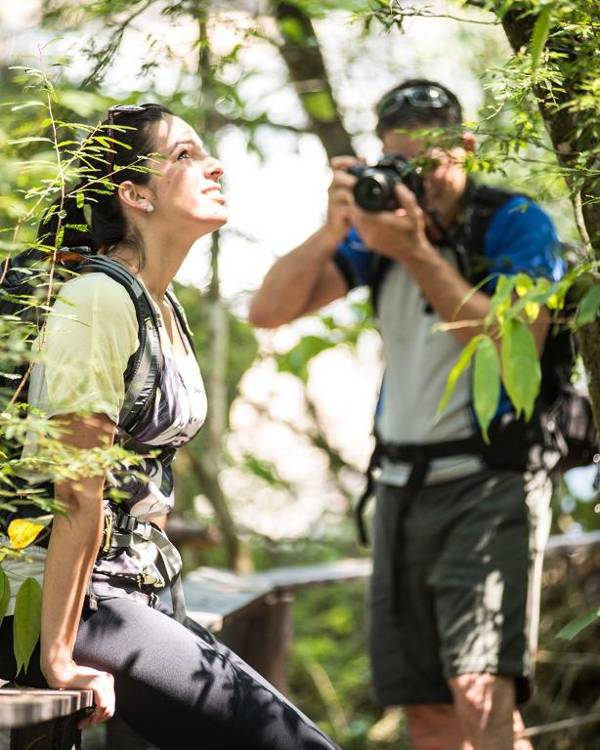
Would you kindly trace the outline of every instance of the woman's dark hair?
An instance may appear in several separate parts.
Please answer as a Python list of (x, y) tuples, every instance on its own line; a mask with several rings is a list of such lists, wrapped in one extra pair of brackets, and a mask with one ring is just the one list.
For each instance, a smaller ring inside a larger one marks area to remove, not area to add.
[[(61, 216), (59, 199), (48, 209), (38, 229), (38, 242), (47, 247), (67, 247), (90, 246), (94, 252), (131, 238), (115, 187), (128, 179), (137, 184), (147, 184), (151, 176), (144, 159), (156, 150), (151, 126), (173, 112), (161, 104), (150, 103), (137, 106), (117, 106), (109, 110), (109, 116), (81, 147), (80, 168), (84, 175), (80, 184), (64, 199)], [(85, 206), (90, 208), (87, 221)]]

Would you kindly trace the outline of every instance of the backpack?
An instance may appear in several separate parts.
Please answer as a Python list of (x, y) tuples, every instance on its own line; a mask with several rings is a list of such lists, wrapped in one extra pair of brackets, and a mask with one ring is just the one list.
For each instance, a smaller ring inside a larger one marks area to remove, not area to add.
[[(131, 450), (141, 452), (150, 449), (135, 439), (136, 427), (148, 408), (153, 408), (154, 396), (162, 374), (163, 360), (159, 330), (160, 323), (152, 301), (144, 287), (134, 275), (120, 263), (103, 256), (93, 255), (88, 247), (64, 248), (59, 251), (54, 273), (58, 282), (65, 281), (81, 273), (102, 272), (121, 285), (127, 292), (134, 305), (138, 326), (138, 348), (130, 357), (124, 375), (125, 395), (118, 419), (117, 441)], [(29, 347), (43, 326), (45, 315), (40, 313), (40, 307), (29, 304), (32, 297), (45, 304), (48, 288), (41, 285), (40, 267), (47, 255), (37, 250), (30, 249), (5, 262), (0, 287), (0, 313), (26, 325), (25, 347)], [(3, 404), (14, 400), (26, 414), (29, 368), (27, 364), (6, 362), (0, 374), (0, 392)], [(5, 531), (14, 518), (34, 518), (44, 514), (44, 509), (18, 497), (11, 504), (14, 509), (4, 508), (0, 510), (0, 530)], [(192, 335), (183, 310), (170, 288), (166, 295), (194, 352)], [(5, 439), (2, 446), (5, 460), (19, 456), (21, 446)], [(16, 486), (25, 486), (26, 480), (10, 477)], [(42, 485), (39, 490), (52, 493), (52, 485)]]
[[(545, 444), (559, 455), (554, 469), (561, 473), (571, 468), (590, 465), (598, 451), (597, 435), (589, 396), (573, 384), (572, 377), (577, 365), (578, 350), (576, 340), (571, 330), (565, 325), (556, 323), (551, 326), (546, 338), (540, 361), (542, 376), (540, 390), (532, 419), (539, 421)], [(467, 265), (465, 275), (473, 284), (477, 284), (485, 277), (484, 240), (489, 223), (497, 210), (509, 200), (520, 194), (496, 188), (481, 186), (471, 188), (463, 231), (464, 256)]]

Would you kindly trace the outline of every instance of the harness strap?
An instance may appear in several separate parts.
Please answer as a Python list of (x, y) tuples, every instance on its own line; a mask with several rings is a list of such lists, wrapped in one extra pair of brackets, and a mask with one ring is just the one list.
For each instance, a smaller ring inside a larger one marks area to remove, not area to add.
[(415, 492), (422, 488), (426, 481), (432, 460), (460, 455), (472, 455), (481, 456), (483, 449), (482, 437), (476, 435), (469, 438), (436, 443), (418, 444), (404, 444), (384, 442), (376, 434), (376, 444), (366, 472), (366, 486), (356, 505), (355, 512), (359, 540), (364, 546), (368, 546), (369, 542), (364, 521), (364, 514), (369, 500), (373, 493), (373, 471), (381, 466), (381, 459), (386, 458), (395, 463), (404, 463), (411, 464), (411, 469), (405, 486), (408, 491)]
[[(155, 562), (156, 567), (163, 579), (163, 583), (169, 585), (173, 607), (174, 617), (177, 621), (183, 623), (186, 617), (186, 609), (183, 585), (181, 577), (182, 567), (182, 560), (178, 551), (163, 531), (153, 524), (144, 522), (118, 508), (115, 514), (113, 525), (107, 532), (104, 548), (116, 550), (133, 547), (141, 541), (153, 543), (156, 547), (158, 553)], [(156, 579), (145, 581), (142, 574), (140, 583), (157, 583)]]

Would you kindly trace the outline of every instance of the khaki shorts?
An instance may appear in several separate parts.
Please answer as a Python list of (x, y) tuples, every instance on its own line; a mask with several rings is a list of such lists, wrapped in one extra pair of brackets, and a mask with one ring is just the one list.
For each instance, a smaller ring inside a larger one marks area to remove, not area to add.
[(541, 473), (526, 479), (515, 471), (487, 470), (468, 477), (428, 486), (412, 494), (401, 487), (379, 484), (374, 523), (374, 564), (369, 596), (369, 644), (376, 697), (383, 706), (453, 702), (447, 679), (465, 673), (489, 673), (515, 678), (517, 703), (528, 699), (536, 649), (542, 555), (550, 524), (551, 481)]

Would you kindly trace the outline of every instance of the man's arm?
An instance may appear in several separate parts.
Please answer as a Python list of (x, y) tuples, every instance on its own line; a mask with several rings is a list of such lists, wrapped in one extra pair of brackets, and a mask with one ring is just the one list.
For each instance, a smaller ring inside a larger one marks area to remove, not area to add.
[(348, 289), (345, 280), (332, 259), (341, 240), (327, 232), (327, 227), (323, 227), (312, 235), (301, 245), (277, 261), (266, 276), (260, 288), (253, 298), (249, 309), (249, 322), (256, 327), (274, 328), (316, 310), (345, 295)]
[(308, 238), (305, 242), (277, 261), (266, 276), (261, 286), (252, 299), (249, 312), (249, 322), (258, 327), (273, 328), (312, 312), (345, 295), (348, 290), (348, 284), (332, 259), (350, 227), (350, 212), (353, 205), (352, 186), (357, 179), (346, 171), (349, 166), (356, 164), (358, 160), (352, 157), (337, 157), (332, 160), (333, 177), (328, 193), (328, 210), (325, 225)]

